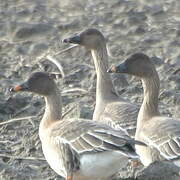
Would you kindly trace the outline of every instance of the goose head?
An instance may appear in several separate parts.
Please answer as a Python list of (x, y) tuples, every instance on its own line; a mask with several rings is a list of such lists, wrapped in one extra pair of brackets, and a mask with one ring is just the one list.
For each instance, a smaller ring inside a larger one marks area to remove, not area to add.
[(120, 64), (115, 66), (111, 66), (108, 70), (107, 72), (112, 73), (125, 73), (136, 76), (141, 77), (147, 77), (152, 76), (155, 70), (155, 68), (154, 64), (153, 64), (148, 56), (142, 53), (137, 53), (135, 54), (134, 54), (128, 58), (123, 62)]
[(78, 44), (83, 46), (87, 48), (88, 49), (97, 49), (97, 47), (101, 46), (102, 43), (105, 44), (105, 39), (102, 33), (98, 30), (94, 28), (90, 28), (88, 29), (87, 29), (81, 32), (80, 33), (70, 37), (71, 38), (67, 38), (62, 41), (65, 43), (69, 43)]
[(10, 92), (13, 92), (24, 91), (36, 93), (43, 96), (47, 96), (54, 92), (55, 88), (56, 90), (56, 85), (54, 81), (55, 75), (53, 74), (48, 73), (44, 72), (35, 72), (24, 82), (23, 83), (12, 88), (10, 88)]

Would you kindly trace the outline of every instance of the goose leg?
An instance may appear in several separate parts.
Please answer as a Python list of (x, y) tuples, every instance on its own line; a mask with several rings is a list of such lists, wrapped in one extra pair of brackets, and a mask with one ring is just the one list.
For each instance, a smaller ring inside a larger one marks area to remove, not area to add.
[(135, 159), (137, 160), (132, 160), (130, 161), (130, 165), (132, 168), (136, 168), (142, 165), (143, 164), (139, 161), (141, 160)]
[(66, 180), (73, 180), (73, 175), (68, 175), (70, 176), (67, 176)]

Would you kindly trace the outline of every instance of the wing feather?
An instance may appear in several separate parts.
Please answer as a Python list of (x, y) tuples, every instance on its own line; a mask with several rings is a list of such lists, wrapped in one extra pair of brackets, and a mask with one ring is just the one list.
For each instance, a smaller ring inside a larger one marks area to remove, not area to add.
[(58, 144), (63, 143), (68, 143), (70, 147), (71, 147), (78, 153), (93, 152), (110, 151), (115, 150), (121, 152), (124, 154), (128, 155), (132, 154), (133, 156), (135, 155), (135, 151), (133, 147), (136, 142), (132, 138), (128, 137), (124, 131), (116, 130), (105, 124), (99, 123), (94, 121), (81, 119), (75, 119), (77, 120), (66, 122), (62, 122), (63, 128), (61, 126), (61, 129), (57, 127), (54, 130), (52, 134), (57, 141), (59, 141)]
[(101, 121), (104, 122), (105, 122), (113, 127), (118, 128), (122, 128), (128, 131), (129, 132), (131, 132), (131, 130), (136, 129), (136, 125), (138, 112), (139, 110), (139, 106), (134, 105), (129, 102), (122, 102), (118, 101), (116, 102), (108, 103), (105, 109), (100, 118)]
[[(170, 118), (158, 117), (154, 118), (155, 122), (153, 124), (152, 120), (150, 123), (152, 124), (148, 124), (148, 129), (145, 130), (143, 134), (144, 135), (144, 139), (146, 139), (147, 143), (148, 144), (152, 146), (154, 148), (156, 148), (165, 159), (175, 159), (180, 158), (180, 121), (175, 120)], [(152, 125), (156, 123), (156, 127)]]

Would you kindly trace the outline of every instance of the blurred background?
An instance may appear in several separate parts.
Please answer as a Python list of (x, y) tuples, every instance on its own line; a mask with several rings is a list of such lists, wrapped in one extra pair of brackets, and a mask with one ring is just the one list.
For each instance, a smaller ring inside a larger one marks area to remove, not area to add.
[[(77, 47), (62, 53), (61, 51), (71, 45), (61, 43), (63, 39), (90, 27), (98, 28), (103, 33), (107, 40), (107, 44), (110, 54), (109, 61), (109, 65), (118, 63), (130, 55), (136, 52), (141, 52), (145, 53), (151, 57), (155, 64), (159, 74), (161, 82), (161, 86), (159, 98), (160, 101), (159, 106), (162, 113), (169, 116), (180, 118), (180, 15), (179, 11), (180, 7), (180, 0), (161, 0), (157, 1), (151, 0), (115, 0), (111, 1), (107, 0), (78, 0), (74, 1), (70, 0), (1, 0), (0, 3), (0, 179), (4, 180), (17, 179), (25, 180), (36, 179), (40, 180), (61, 179), (49, 167), (44, 159), (41, 148), (41, 144), (38, 135), (38, 126), (44, 110), (44, 102), (42, 98), (38, 96), (25, 93), (15, 94), (13, 95), (8, 92), (8, 88), (17, 84), (26, 79), (32, 72), (37, 71), (59, 72), (57, 66), (47, 59), (50, 57), (57, 60), (63, 69), (65, 77), (57, 80), (58, 86), (62, 93), (64, 106), (63, 111), (67, 117), (79, 117), (91, 119), (95, 103), (95, 91), (96, 77), (93, 63), (90, 52), (82, 47)], [(142, 103), (142, 87), (139, 79), (125, 75), (112, 75), (112, 79), (119, 94), (133, 102)]]

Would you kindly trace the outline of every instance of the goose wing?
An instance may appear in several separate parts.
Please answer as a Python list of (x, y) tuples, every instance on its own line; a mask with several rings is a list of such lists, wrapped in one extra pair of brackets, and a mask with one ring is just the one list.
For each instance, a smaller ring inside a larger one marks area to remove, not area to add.
[(144, 138), (149, 145), (157, 149), (164, 158), (168, 160), (177, 159), (179, 159), (180, 157), (180, 121), (169, 118), (160, 117), (156, 117), (148, 124), (147, 125), (148, 129), (146, 129), (143, 133)]
[(109, 125), (116, 128), (120, 128), (124, 129), (132, 136), (134, 136), (136, 127), (137, 117), (139, 109), (139, 107), (133, 104), (126, 102), (120, 102), (116, 101), (118, 102), (112, 102), (107, 104), (105, 108), (104, 113), (101, 115), (100, 120), (107, 123)]
[(89, 120), (72, 119), (67, 121), (65, 120), (60, 124), (53, 129), (52, 131), (52, 135), (54, 139), (57, 144), (68, 144), (73, 150), (79, 154), (89, 152), (93, 153), (94, 152), (110, 151), (114, 150), (118, 151), (127, 156), (137, 156), (133, 147), (135, 143), (136, 144), (140, 144), (144, 145), (144, 144), (134, 140), (125, 134), (124, 131), (116, 130), (104, 124)]

